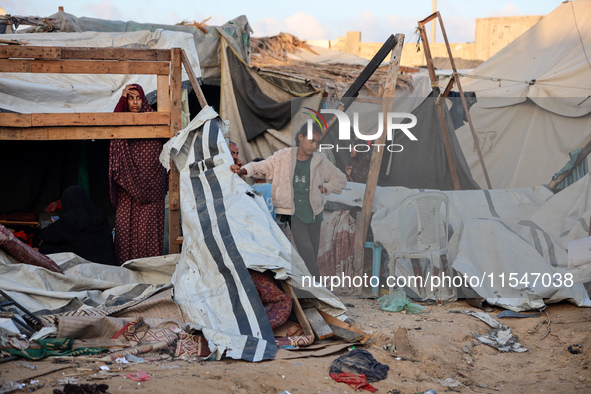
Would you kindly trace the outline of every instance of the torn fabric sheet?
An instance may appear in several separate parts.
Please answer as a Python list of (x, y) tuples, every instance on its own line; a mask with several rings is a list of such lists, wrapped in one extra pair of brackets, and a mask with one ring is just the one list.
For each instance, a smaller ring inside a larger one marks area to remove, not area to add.
[[(230, 165), (233, 161), (220, 127), (221, 121), (210, 107), (205, 107), (190, 124), (166, 144), (161, 159), (163, 163), (172, 158), (180, 172), (180, 186), (182, 225), (184, 241), (181, 256), (172, 280), (175, 290), (174, 300), (180, 307), (186, 321), (200, 325), (216, 360), (225, 352), (227, 357), (256, 361), (274, 358), (277, 349), (269, 321), (251, 278), (248, 269), (263, 271), (269, 269), (275, 272), (275, 279), (286, 280), (297, 290), (301, 289), (302, 275), (308, 274), (303, 261), (291, 251), (291, 245), (269, 214), (265, 201), (252, 192), (252, 188), (230, 170)], [(322, 303), (320, 307), (335, 315), (343, 313), (345, 309), (341, 302), (325, 288), (306, 288), (307, 292)]]
[[(490, 304), (517, 311), (542, 308), (544, 304), (568, 300), (579, 306), (591, 306), (591, 302), (583, 283), (591, 281), (588, 265), (569, 265), (567, 249), (570, 241), (588, 237), (591, 212), (591, 174), (586, 176), (555, 195), (544, 186), (512, 189), (444, 191), (450, 202), (449, 225), (448, 265), (461, 275), (472, 279), (471, 287)], [(371, 224), (375, 241), (381, 243), (390, 255), (401, 246), (398, 213), (398, 207), (403, 199), (421, 191), (398, 187), (378, 187), (376, 191)], [(365, 185), (349, 182), (342, 194), (328, 196), (327, 200), (352, 206), (361, 206)], [(426, 259), (412, 265), (411, 259), (398, 259), (395, 272), (396, 277), (409, 277), (420, 273), (425, 279), (429, 271)], [(436, 286), (429, 287), (408, 286), (421, 297), (434, 298)], [(451, 300), (456, 295), (458, 288), (463, 286), (452, 285), (444, 287)]]

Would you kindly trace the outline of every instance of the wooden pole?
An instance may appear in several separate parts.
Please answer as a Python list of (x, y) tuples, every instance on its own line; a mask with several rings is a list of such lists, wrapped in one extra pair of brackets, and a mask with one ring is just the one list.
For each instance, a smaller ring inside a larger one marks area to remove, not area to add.
[[(384, 149), (379, 148), (384, 145), (387, 135), (387, 116), (383, 116), (383, 132), (374, 145), (371, 156), (370, 163), (361, 214), (360, 219), (360, 223), (356, 223), (356, 226), (360, 226), (361, 230), (356, 233), (354, 249), (355, 251), (354, 260), (356, 255), (363, 259), (363, 248), (367, 236), (369, 224), (371, 220), (371, 215)], [(396, 84), (402, 49), (404, 42), (404, 34), (396, 34), (396, 45), (392, 53), (389, 65), (388, 75), (384, 92), (381, 112), (385, 114), (391, 110)], [(354, 261), (354, 268), (356, 269), (355, 275), (359, 276), (363, 276), (363, 261)], [(356, 292), (361, 293), (363, 288), (357, 288)], [(361, 237), (356, 236), (361, 233)]]
[(185, 69), (188, 75), (199, 103), (203, 109), (208, 104), (201, 88), (199, 82), (192, 69), (191, 65), (188, 60), (186, 53), (183, 48), (182, 53), (182, 62)]
[[(181, 130), (182, 124), (181, 102), (182, 90), (182, 71), (181, 67), (182, 61), (182, 49), (178, 48), (171, 48), (171, 62), (170, 69), (171, 73), (170, 82), (170, 96), (171, 124), (170, 137), (175, 136)], [(180, 173), (171, 159), (171, 167), (169, 179), (169, 254), (180, 253), (180, 246), (176, 241), (180, 234), (180, 185), (179, 181)]]
[(442, 35), (444, 39), (453, 73), (452, 79), (455, 79), (466, 116), (474, 142), (479, 159), (488, 188), (492, 189), (491, 183), (488, 174), (482, 155), (479, 142), (475, 132), (467, 104), (457, 71), (455, 63), (447, 37), (442, 18), (438, 11), (437, 14), (442, 32)]
[[(435, 103), (438, 115), (445, 150), (454, 190), (460, 190), (460, 185), (454, 158), (451, 151), (447, 126), (443, 109), (444, 102), (438, 99)], [(424, 25), (426, 20), (432, 20), (437, 13), (435, 13), (423, 21), (419, 22), (419, 28), (429, 72), (432, 88), (437, 91), (438, 96), (440, 92), (431, 54), (426, 31)]]

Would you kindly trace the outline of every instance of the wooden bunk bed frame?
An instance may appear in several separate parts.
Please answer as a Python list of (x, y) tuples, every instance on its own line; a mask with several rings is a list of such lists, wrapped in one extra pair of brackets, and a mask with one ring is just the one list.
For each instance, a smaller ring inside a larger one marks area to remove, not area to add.
[[(92, 48), (0, 45), (0, 72), (79, 74), (136, 74), (157, 76), (157, 112), (136, 114), (132, 113), (0, 113), (0, 140), (77, 140), (100, 139), (162, 138), (171, 138), (181, 130), (181, 118), (182, 66), (184, 66), (201, 106), (205, 107), (207, 103), (183, 49), (179, 48), (163, 49)], [(180, 234), (180, 210), (179, 172), (172, 161), (169, 177), (169, 253), (179, 253), (180, 245), (177, 241)]]

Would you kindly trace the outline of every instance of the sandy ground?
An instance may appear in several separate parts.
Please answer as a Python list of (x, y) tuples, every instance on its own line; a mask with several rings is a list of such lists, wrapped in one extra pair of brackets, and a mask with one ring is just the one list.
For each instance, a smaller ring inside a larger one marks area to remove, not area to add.
[[(566, 302), (549, 306), (538, 318), (511, 318), (499, 319), (504, 325), (508, 326), (528, 350), (524, 353), (503, 353), (474, 339), (473, 335), (486, 333), (489, 328), (485, 323), (469, 315), (452, 313), (452, 311), (477, 310), (462, 300), (437, 306), (424, 304), (428, 311), (419, 315), (382, 312), (376, 300), (354, 296), (343, 296), (341, 300), (349, 306), (348, 314), (356, 326), (371, 333), (371, 339), (362, 347), (372, 353), (379, 362), (390, 365), (387, 379), (372, 384), (382, 393), (417, 393), (432, 389), (439, 393), (451, 391), (467, 393), (541, 393), (591, 392), (591, 309), (578, 307)], [(65, 378), (77, 379), (76, 384), (108, 384), (108, 392), (185, 393), (283, 393), (354, 393), (354, 389), (329, 377), (330, 365), (344, 350), (329, 356), (267, 361), (258, 363), (229, 360), (191, 363), (177, 360), (164, 360), (128, 365), (127, 370), (99, 380), (93, 377), (94, 371), (105, 363), (86, 362), (54, 363), (50, 361), (30, 362), (14, 361), (0, 364), (0, 382), (17, 381), (35, 376), (36, 383), (27, 385), (23, 392), (35, 389), (41, 393), (52, 393)], [(399, 327), (404, 327), (417, 362), (397, 359), (382, 347), (394, 341), (394, 331)], [(119, 376), (138, 370), (146, 371), (152, 380), (139, 383)], [(448, 378), (460, 383), (458, 387), (445, 387), (441, 384)], [(489, 314), (495, 316), (503, 310), (493, 307)], [(579, 354), (571, 354), (567, 348), (574, 345), (574, 350), (580, 350)], [(38, 376), (58, 368), (63, 369)], [(111, 364), (112, 369), (121, 367)]]

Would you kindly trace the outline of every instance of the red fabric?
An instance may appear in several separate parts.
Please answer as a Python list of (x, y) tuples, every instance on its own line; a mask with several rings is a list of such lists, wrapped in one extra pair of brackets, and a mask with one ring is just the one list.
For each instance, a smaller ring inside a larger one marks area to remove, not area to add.
[(317, 262), (319, 270), (321, 276), (340, 276), (342, 275), (351, 276), (355, 275), (353, 268), (354, 245), (355, 231), (355, 221), (351, 216), (348, 211), (334, 211), (329, 214), (325, 214), (321, 231), (318, 257)]
[[(162, 142), (157, 139), (127, 139), (125, 140), (112, 140), (110, 147), (109, 172), (111, 201), (116, 210), (115, 243), (115, 250), (119, 264), (132, 259), (162, 255), (163, 251), (164, 207), (164, 201), (168, 187), (168, 177), (165, 169), (158, 160), (162, 149)], [(133, 85), (139, 92), (142, 99), (142, 112), (153, 112), (146, 99), (142, 88), (138, 85)], [(121, 97), (114, 112), (128, 112), (126, 97)]]
[(60, 268), (53, 260), (27, 245), (15, 237), (12, 232), (11, 232), (2, 225), (0, 225), (0, 248), (5, 250), (22, 263), (42, 267), (57, 273), (64, 274)]
[(28, 235), (23, 231), (17, 231), (19, 232), (15, 232), (13, 235), (22, 242), (32, 247), (32, 235)]
[(344, 373), (336, 374), (332, 373), (330, 375), (335, 381), (345, 383), (352, 387), (356, 390), (367, 390), (371, 392), (376, 392), (378, 389), (368, 383), (365, 374), (355, 374), (343, 372)]
[(130, 373), (125, 376), (127, 378), (131, 380), (140, 382), (143, 381), (150, 381), (151, 377), (145, 372), (138, 369), (137, 373)]
[(262, 273), (250, 270), (250, 273), (255, 286), (261, 300), (270, 322), (272, 330), (273, 329), (280, 326), (285, 323), (291, 314), (292, 306), (291, 296), (283, 292), (276, 284), (271, 272)]

